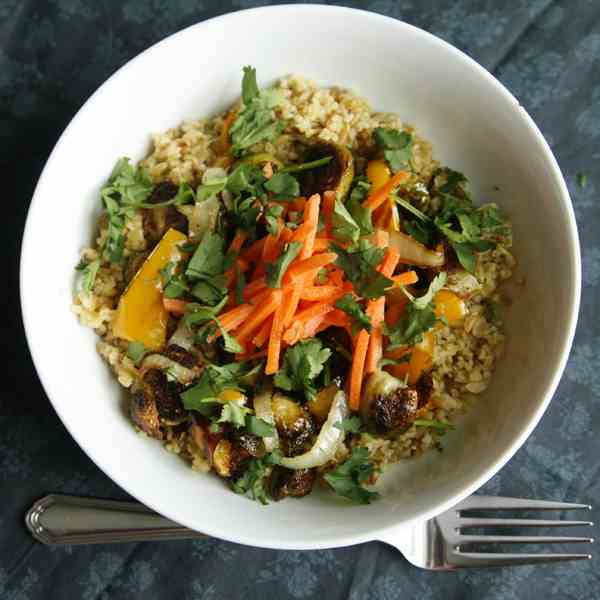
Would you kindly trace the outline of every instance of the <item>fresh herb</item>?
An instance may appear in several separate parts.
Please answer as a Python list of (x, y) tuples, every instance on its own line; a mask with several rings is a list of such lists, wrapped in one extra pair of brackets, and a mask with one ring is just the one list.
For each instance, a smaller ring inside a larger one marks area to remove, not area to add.
[(388, 288), (392, 287), (393, 282), (375, 269), (382, 261), (385, 253), (383, 249), (371, 245), (367, 240), (362, 239), (353, 248), (346, 250), (336, 245), (332, 245), (331, 249), (338, 255), (336, 263), (344, 272), (353, 285), (358, 295), (364, 298), (373, 299), (382, 296)]
[(265, 459), (252, 458), (249, 462), (247, 467), (242, 476), (231, 483), (231, 487), (234, 492), (243, 495), (249, 494), (252, 499), (260, 502), (265, 505), (268, 504), (268, 493), (265, 485), (267, 472), (267, 465)]
[(274, 199), (280, 201), (288, 201), (300, 195), (300, 186), (298, 180), (288, 173), (279, 171), (274, 174), (271, 179), (266, 182), (264, 186), (266, 190), (271, 191), (274, 195)]
[(445, 431), (449, 429), (454, 429), (454, 426), (450, 422), (437, 420), (425, 419), (416, 419), (412, 424), (418, 427), (429, 427), (446, 432)]
[(371, 320), (362, 307), (351, 293), (347, 293), (335, 302), (335, 306), (350, 316), (352, 320), (352, 332), (354, 336), (359, 330), (364, 329), (370, 333), (372, 329)]
[(374, 138), (377, 145), (383, 149), (383, 154), (394, 172), (407, 168), (409, 162), (412, 154), (412, 135), (409, 133), (389, 128), (378, 127), (374, 131)]
[(143, 358), (150, 350), (146, 348), (142, 342), (133, 341), (128, 344), (127, 355), (134, 363), (137, 367), (140, 364)]
[(435, 235), (435, 229), (430, 222), (423, 222), (416, 220), (403, 220), (403, 226), (406, 232), (416, 240), (426, 246), (430, 246), (433, 243)]
[(189, 290), (189, 286), (184, 276), (180, 274), (171, 277), (166, 285), (163, 289), (163, 295), (167, 298), (178, 298), (184, 295)]
[(368, 449), (363, 447), (354, 447), (351, 456), (344, 462), (339, 465), (333, 470), (325, 474), (324, 478), (338, 495), (342, 496), (358, 504), (368, 504), (379, 497), (379, 493), (370, 491), (364, 488), (363, 484), (367, 482), (375, 471), (374, 465), (370, 462)]
[(279, 224), (278, 220), (283, 213), (283, 207), (279, 205), (275, 204), (271, 204), (267, 206), (264, 214), (268, 233), (275, 236), (278, 232), (279, 228)]
[(268, 286), (272, 288), (280, 288), (282, 284), (282, 279), (291, 263), (296, 257), (302, 247), (302, 243), (298, 242), (291, 242), (284, 250), (274, 263), (270, 263), (266, 265), (266, 278)]
[(418, 218), (421, 222), (426, 223), (430, 222), (432, 220), (421, 211), (415, 207), (407, 200), (401, 197), (396, 194), (390, 194), (391, 198), (400, 206)]
[(303, 392), (308, 400), (312, 399), (316, 393), (315, 380), (322, 372), (325, 364), (331, 355), (331, 349), (323, 347), (321, 340), (316, 338), (312, 338), (298, 342), (286, 350), (283, 367), (274, 375), (274, 385), (286, 391), (294, 391)]
[(362, 423), (361, 419), (357, 416), (351, 416), (353, 417), (346, 418), (341, 421), (334, 424), (337, 429), (351, 433), (359, 433), (362, 427)]
[(251, 409), (245, 407), (242, 403), (234, 401), (227, 401), (222, 407), (220, 416), (217, 422), (220, 423), (230, 423), (237, 429), (245, 426), (247, 416), (251, 414)]
[(327, 269), (323, 268), (321, 268), (318, 273), (317, 276), (317, 282), (322, 285), (326, 283), (328, 280), (328, 273)]
[(196, 333), (196, 341), (204, 342), (215, 333), (215, 326), (220, 332), (223, 339), (223, 346), (225, 351), (231, 353), (238, 353), (243, 351), (243, 349), (234, 336), (233, 336), (225, 330), (216, 315), (221, 311), (227, 301), (227, 296), (224, 296), (216, 306), (205, 306), (194, 303), (188, 303), (186, 307), (186, 313), (183, 319), (185, 324), (190, 328), (198, 326), (202, 327)]
[(248, 432), (259, 437), (272, 437), (275, 433), (274, 427), (262, 419), (257, 417), (253, 415), (247, 415), (245, 425)]
[(329, 163), (333, 158), (332, 156), (326, 156), (319, 159), (295, 165), (291, 165), (283, 168), (278, 171), (288, 173), (304, 171), (323, 166)]
[(82, 290), (89, 294), (92, 292), (96, 277), (100, 267), (100, 259), (96, 259), (88, 263), (82, 262), (77, 265), (76, 270), (81, 272), (81, 286)]
[(577, 176), (577, 182), (580, 189), (584, 189), (587, 185), (588, 181), (588, 175), (584, 173), (578, 173)]
[(398, 358), (394, 359), (388, 358), (381, 358), (378, 363), (378, 368), (381, 369), (386, 366), (393, 365), (398, 365), (404, 363), (409, 363), (412, 357), (412, 353), (408, 352)]
[(215, 433), (213, 434), (221, 433), (223, 430), (223, 426), (216, 422), (214, 422), (209, 425), (209, 429), (210, 433)]
[(372, 210), (363, 207), (362, 204), (369, 194), (371, 186), (366, 177), (360, 176), (354, 179), (352, 191), (347, 199), (346, 206), (353, 219), (360, 229), (360, 235), (362, 236), (371, 234), (373, 232), (372, 217)]
[(423, 340), (423, 334), (430, 330), (434, 326), (438, 319), (435, 314), (435, 307), (433, 303), (433, 299), (436, 293), (445, 285), (446, 279), (446, 273), (442, 272), (433, 279), (426, 293), (421, 297), (417, 298), (413, 298), (409, 295), (410, 302), (398, 322), (392, 327), (384, 326), (384, 330), (389, 339), (388, 351), (405, 345), (413, 345), (419, 343)]
[(232, 152), (234, 156), (240, 156), (252, 146), (261, 141), (275, 141), (285, 128), (285, 122), (273, 118), (273, 108), (282, 102), (282, 94), (274, 89), (259, 90), (256, 78), (256, 70), (249, 66), (243, 68), (244, 74), (242, 82), (242, 93), (243, 105), (230, 129), (230, 133), (232, 144)]
[(216, 233), (211, 232), (207, 232), (203, 237), (201, 241), (187, 265), (186, 272), (186, 276), (198, 279), (205, 278), (209, 279), (216, 275), (222, 274), (224, 269), (224, 241), (222, 237)]
[(356, 243), (360, 237), (361, 231), (359, 226), (348, 211), (342, 202), (336, 198), (332, 218), (332, 233), (335, 238), (342, 242), (347, 242)]

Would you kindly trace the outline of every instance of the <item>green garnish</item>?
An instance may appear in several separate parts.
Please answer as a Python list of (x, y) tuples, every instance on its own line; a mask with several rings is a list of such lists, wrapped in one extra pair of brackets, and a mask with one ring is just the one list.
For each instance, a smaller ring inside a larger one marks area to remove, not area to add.
[(359, 226), (348, 211), (342, 202), (336, 198), (332, 218), (332, 231), (333, 237), (342, 242), (347, 242), (356, 243), (361, 235), (361, 230)]
[(355, 247), (346, 250), (334, 244), (330, 247), (338, 256), (335, 264), (341, 268), (353, 285), (358, 295), (367, 299), (373, 299), (382, 296), (388, 288), (392, 287), (393, 281), (379, 273), (376, 269), (383, 259), (385, 253), (383, 249), (371, 245), (367, 240), (361, 239)]
[(300, 186), (298, 180), (289, 173), (278, 171), (264, 185), (265, 189), (273, 193), (274, 194), (273, 199), (279, 201), (288, 201), (300, 196)]
[(230, 423), (237, 429), (245, 426), (247, 417), (249, 416), (252, 411), (239, 402), (229, 401), (224, 403), (222, 407), (220, 416), (217, 422), (220, 423)]
[(267, 226), (267, 230), (269, 234), (273, 235), (277, 235), (278, 231), (278, 218), (282, 216), (283, 211), (283, 207), (275, 204), (271, 204), (266, 207), (265, 213), (265, 219)]
[(412, 154), (412, 135), (409, 133), (389, 128), (378, 127), (374, 131), (374, 138), (377, 145), (383, 149), (383, 153), (390, 166), (394, 172), (407, 168)]
[(351, 433), (359, 433), (362, 427), (362, 423), (361, 419), (357, 416), (351, 416), (353, 417), (346, 418), (341, 421), (334, 424), (335, 428)]
[(380, 497), (378, 493), (367, 490), (363, 486), (369, 479), (375, 471), (374, 465), (370, 462), (368, 449), (363, 447), (354, 447), (351, 456), (344, 462), (339, 465), (333, 470), (325, 474), (324, 478), (338, 495), (342, 496), (358, 504), (368, 504)]
[(425, 419), (416, 419), (412, 424), (418, 427), (429, 427), (440, 430), (444, 432), (449, 429), (454, 429), (454, 425), (452, 423), (445, 421)]
[(326, 165), (332, 160), (333, 156), (327, 156), (322, 158), (307, 162), (295, 165), (290, 165), (279, 170), (278, 172), (283, 172), (287, 173), (298, 172), (315, 168)]
[(370, 333), (372, 328), (371, 320), (365, 312), (363, 308), (351, 293), (347, 293), (335, 302), (335, 306), (350, 316), (352, 320), (352, 332), (354, 336), (359, 330), (364, 329)]
[(150, 350), (146, 348), (142, 342), (133, 341), (128, 344), (127, 355), (134, 363), (137, 367), (139, 365), (143, 358)]
[(269, 495), (265, 486), (266, 481), (267, 467), (266, 461), (263, 459), (252, 458), (242, 476), (231, 483), (231, 487), (234, 492), (240, 494), (245, 495), (249, 493), (252, 499), (260, 502), (265, 505), (268, 504)]
[(360, 235), (363, 236), (373, 233), (372, 216), (372, 210), (362, 206), (362, 204), (369, 194), (371, 186), (366, 177), (361, 176), (354, 178), (352, 190), (346, 202), (346, 206), (353, 219), (360, 229)]
[(245, 425), (248, 432), (259, 437), (272, 437), (275, 433), (274, 427), (262, 419), (249, 414), (246, 419)]
[(291, 263), (296, 257), (302, 247), (302, 243), (298, 242), (291, 242), (284, 250), (274, 263), (270, 263), (266, 265), (266, 278), (268, 286), (272, 288), (280, 288), (282, 284), (282, 279)]
[(419, 343), (423, 340), (423, 334), (433, 328), (438, 319), (435, 314), (434, 309), (433, 299), (435, 295), (445, 284), (447, 276), (445, 272), (442, 272), (433, 279), (426, 293), (421, 297), (417, 298), (413, 298), (405, 291), (410, 298), (410, 302), (402, 316), (396, 324), (392, 327), (384, 326), (384, 331), (389, 338), (388, 350), (407, 345), (412, 345)]
[(316, 393), (315, 380), (322, 372), (325, 364), (331, 355), (331, 349), (323, 347), (321, 340), (316, 338), (311, 338), (297, 343), (286, 350), (282, 368), (274, 375), (274, 385), (282, 390), (303, 392), (308, 400), (312, 399)]
[(76, 270), (81, 272), (81, 288), (88, 294), (92, 292), (93, 288), (100, 265), (100, 259), (96, 259), (89, 263), (81, 262), (76, 266)]
[(259, 90), (256, 78), (256, 71), (253, 67), (247, 66), (243, 68), (244, 74), (242, 82), (242, 95), (243, 105), (230, 129), (230, 133), (232, 144), (232, 154), (238, 157), (251, 147), (261, 141), (275, 141), (285, 128), (285, 122), (273, 118), (273, 108), (282, 102), (282, 95), (279, 91), (272, 89)]

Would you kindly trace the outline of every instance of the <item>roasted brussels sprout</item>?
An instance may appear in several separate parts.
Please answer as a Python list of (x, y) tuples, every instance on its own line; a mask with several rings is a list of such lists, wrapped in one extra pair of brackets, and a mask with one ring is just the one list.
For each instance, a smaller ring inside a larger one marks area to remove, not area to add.
[(298, 403), (291, 399), (281, 394), (274, 394), (272, 401), (273, 413), (283, 452), (287, 456), (294, 456), (302, 453), (309, 447), (316, 430), (314, 422), (308, 411)]
[(314, 469), (299, 469), (293, 470), (278, 466), (274, 468), (271, 477), (271, 495), (277, 501), (287, 497), (302, 497), (309, 494), (312, 490), (316, 475)]
[(324, 165), (303, 171), (299, 175), (300, 184), (302, 193), (307, 196), (317, 193), (322, 194), (327, 191), (334, 191), (339, 199), (343, 200), (348, 194), (354, 175), (354, 160), (350, 151), (345, 147), (338, 144), (328, 143), (321, 143), (310, 146), (305, 159), (308, 162), (329, 156), (333, 159)]

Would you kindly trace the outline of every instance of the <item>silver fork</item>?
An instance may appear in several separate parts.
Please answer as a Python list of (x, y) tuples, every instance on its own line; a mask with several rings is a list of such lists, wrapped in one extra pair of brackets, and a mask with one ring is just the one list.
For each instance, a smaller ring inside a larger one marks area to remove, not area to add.
[[(516, 543), (540, 544), (593, 543), (592, 537), (487, 535), (462, 533), (470, 528), (593, 526), (591, 521), (549, 519), (493, 518), (464, 515), (465, 512), (498, 510), (591, 510), (591, 506), (582, 504), (474, 495), (439, 516), (427, 521), (391, 529), (377, 538), (397, 548), (409, 562), (418, 567), (431, 570), (449, 570), (471, 567), (506, 566), (587, 559), (592, 557), (586, 553), (501, 553), (481, 552), (474, 549), (472, 545)], [(206, 538), (206, 535), (181, 526), (138, 503), (96, 499), (62, 495), (49, 495), (37, 501), (26, 514), (26, 524), (34, 538), (46, 545), (84, 544)]]

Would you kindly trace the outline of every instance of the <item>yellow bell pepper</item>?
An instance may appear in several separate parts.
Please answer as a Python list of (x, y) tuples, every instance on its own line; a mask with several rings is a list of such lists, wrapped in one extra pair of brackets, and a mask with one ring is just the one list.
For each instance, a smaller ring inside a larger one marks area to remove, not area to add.
[(450, 326), (456, 326), (463, 318), (466, 314), (466, 307), (464, 301), (451, 291), (442, 289), (434, 296), (435, 313), (438, 318), (445, 317)]
[(408, 375), (408, 383), (412, 385), (416, 384), (421, 375), (431, 369), (433, 356), (434, 344), (434, 338), (431, 331), (424, 334), (423, 341), (411, 347), (406, 348), (400, 352), (394, 352), (393, 358), (400, 358), (403, 354), (411, 353), (410, 361), (386, 367), (387, 372), (400, 379), (404, 379)]
[(158, 350), (165, 344), (167, 320), (168, 314), (163, 305), (163, 297), (160, 282), (160, 270), (180, 255), (177, 246), (187, 239), (185, 235), (173, 229), (169, 229), (145, 261), (132, 280), (120, 299), (113, 327), (114, 335), (129, 341), (142, 342), (147, 349)]
[(382, 187), (390, 178), (392, 173), (385, 160), (377, 159), (368, 162), (366, 169), (366, 175), (372, 186), (372, 192)]

